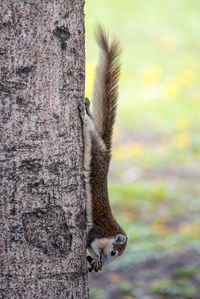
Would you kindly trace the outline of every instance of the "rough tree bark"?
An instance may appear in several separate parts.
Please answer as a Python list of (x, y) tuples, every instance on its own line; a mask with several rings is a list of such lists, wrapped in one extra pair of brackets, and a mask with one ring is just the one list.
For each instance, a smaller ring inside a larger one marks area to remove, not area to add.
[(1, 232), (0, 239), (1, 247), (0, 251), (1, 261), (0, 269), (1, 275), (0, 298), (88, 298), (87, 277), (87, 270), (85, 256), (85, 195), (82, 171), (82, 154), (83, 148), (81, 123), (78, 113), (78, 103), (84, 98), (84, 0), (28, 1), (3, 0), (0, 4), (0, 41), (1, 79), (0, 84), (2, 125), (1, 136), (1, 213)]

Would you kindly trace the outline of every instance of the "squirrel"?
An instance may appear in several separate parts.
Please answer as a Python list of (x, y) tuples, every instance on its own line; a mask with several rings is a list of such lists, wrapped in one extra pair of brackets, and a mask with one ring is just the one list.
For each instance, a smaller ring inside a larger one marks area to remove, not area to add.
[(111, 158), (113, 125), (115, 120), (118, 96), (118, 85), (120, 70), (120, 61), (121, 49), (119, 41), (115, 38), (109, 43), (108, 37), (101, 25), (98, 25), (96, 32), (96, 41), (101, 51), (99, 62), (96, 69), (92, 101), (93, 107), (92, 114), (90, 111), (90, 102), (88, 98), (85, 98), (85, 102), (79, 104), (79, 113), (82, 120), (83, 128), (84, 152), (84, 172), (86, 193), (87, 239), (87, 248), (93, 257), (88, 256), (87, 259), (91, 267), (88, 271), (96, 271), (101, 270), (104, 265), (109, 263), (114, 260), (123, 253), (126, 247), (128, 239), (124, 231), (117, 222), (112, 213), (108, 195), (107, 178)]

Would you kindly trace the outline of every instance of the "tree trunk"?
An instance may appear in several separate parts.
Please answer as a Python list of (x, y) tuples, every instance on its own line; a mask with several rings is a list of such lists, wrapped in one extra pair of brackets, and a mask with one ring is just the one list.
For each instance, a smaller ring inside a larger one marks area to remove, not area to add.
[(78, 111), (78, 103), (83, 100), (84, 94), (84, 16), (83, 12), (84, 0), (26, 1), (2, 0), (0, 6), (1, 21), (0, 28), (0, 41), (1, 79), (0, 83), (2, 128), (1, 173), (2, 190), (1, 199), (1, 234), (0, 238), (1, 246), (1, 273), (0, 298), (88, 298), (87, 277), (87, 271), (85, 255), (85, 195), (82, 171), (83, 155), (82, 129)]

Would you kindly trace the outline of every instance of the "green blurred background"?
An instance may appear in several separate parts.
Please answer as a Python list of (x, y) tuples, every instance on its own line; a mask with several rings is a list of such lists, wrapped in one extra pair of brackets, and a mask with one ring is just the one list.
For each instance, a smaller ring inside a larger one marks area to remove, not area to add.
[(113, 144), (113, 157), (110, 170), (110, 196), (114, 213), (130, 238), (129, 246), (123, 257), (99, 273), (90, 275), (90, 298), (147, 298), (200, 298), (200, 176), (200, 86), (199, 82), (200, 70), (200, 0), (123, 0), (86, 0), (85, 9), (86, 35), (86, 96), (91, 97), (95, 66), (98, 59), (98, 49), (94, 39), (94, 25), (100, 21), (110, 34), (114, 33), (120, 39), (123, 49), (119, 104)]

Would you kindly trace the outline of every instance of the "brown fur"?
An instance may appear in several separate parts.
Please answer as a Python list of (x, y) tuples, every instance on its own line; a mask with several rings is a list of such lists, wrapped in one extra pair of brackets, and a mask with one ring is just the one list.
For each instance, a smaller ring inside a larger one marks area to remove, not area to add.
[[(119, 55), (120, 57), (121, 49), (118, 40), (115, 39), (109, 44), (107, 35), (100, 25), (97, 30), (96, 37), (97, 42), (100, 47), (101, 51), (100, 61), (97, 67), (96, 74), (93, 97), (93, 109), (92, 118), (96, 129), (106, 146), (106, 149), (100, 148), (98, 138), (92, 138), (91, 149), (92, 154), (90, 164), (90, 180), (92, 203), (92, 213), (93, 225), (90, 229), (88, 235), (88, 247), (95, 238), (111, 238), (118, 234), (126, 235), (125, 233), (113, 216), (110, 205), (108, 196), (107, 181), (109, 166), (111, 155), (112, 135), (116, 112), (116, 108), (118, 96), (118, 83), (120, 68)], [(120, 256), (125, 249), (127, 241), (123, 244), (114, 246), (119, 252)]]
[(109, 153), (111, 151), (112, 143), (112, 137), (113, 125), (115, 120), (116, 110), (118, 95), (118, 84), (120, 72), (120, 59), (121, 49), (119, 41), (115, 37), (109, 45), (108, 37), (106, 34), (104, 29), (100, 26), (98, 26), (96, 32), (96, 40), (101, 50), (99, 61), (99, 63), (96, 69), (96, 74), (94, 82), (94, 88), (92, 101), (93, 103), (93, 118), (95, 125), (96, 129), (104, 141)]

